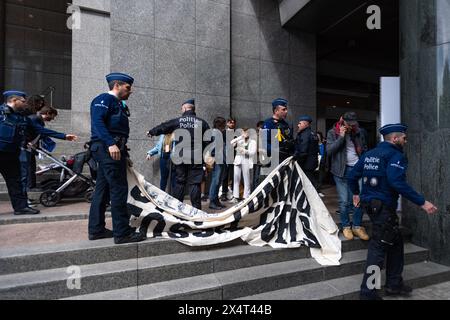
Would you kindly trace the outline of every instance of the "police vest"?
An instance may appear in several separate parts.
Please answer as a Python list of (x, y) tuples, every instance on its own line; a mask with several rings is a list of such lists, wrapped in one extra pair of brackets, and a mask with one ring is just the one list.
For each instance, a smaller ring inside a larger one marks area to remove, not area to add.
[(26, 130), (28, 126), (27, 119), (23, 116), (15, 112), (9, 107), (6, 105), (0, 105), (0, 151), (7, 152), (17, 152), (24, 142)]

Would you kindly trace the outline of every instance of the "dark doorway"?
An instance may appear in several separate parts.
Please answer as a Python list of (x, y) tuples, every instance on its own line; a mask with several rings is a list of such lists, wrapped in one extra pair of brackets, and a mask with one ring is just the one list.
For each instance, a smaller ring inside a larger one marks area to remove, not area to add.
[(3, 89), (14, 89), (26, 91), (30, 95), (38, 94), (44, 95), (48, 103), (60, 109), (71, 109), (71, 80), (72, 58), (72, 34), (66, 23), (68, 18), (67, 9), (67, 1), (62, 0), (44, 1), (21, 1), (8, 0), (0, 2), (4, 5), (4, 20), (1, 20), (2, 14), (0, 9), (0, 22), (2, 26), (0, 31), (4, 30), (4, 40), (1, 44), (4, 54), (1, 73), (4, 80)]

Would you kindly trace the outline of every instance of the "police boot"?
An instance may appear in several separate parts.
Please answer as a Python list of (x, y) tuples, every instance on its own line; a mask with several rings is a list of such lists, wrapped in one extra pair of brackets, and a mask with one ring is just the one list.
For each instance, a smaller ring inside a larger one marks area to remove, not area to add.
[(114, 239), (114, 243), (117, 244), (135, 243), (140, 242), (147, 240), (147, 238), (145, 234), (139, 233), (135, 233), (133, 232), (128, 235), (128, 236), (117, 238)]
[(410, 296), (413, 290), (411, 287), (403, 284), (400, 288), (396, 289), (392, 289), (388, 287), (385, 287), (385, 292), (387, 296), (402, 296), (406, 297)]
[(354, 236), (355, 236), (364, 241), (368, 241), (370, 238), (367, 233), (364, 227), (353, 227), (352, 231)]
[(14, 212), (15, 215), (36, 215), (40, 213), (40, 211), (39, 210), (27, 207), (21, 210)]

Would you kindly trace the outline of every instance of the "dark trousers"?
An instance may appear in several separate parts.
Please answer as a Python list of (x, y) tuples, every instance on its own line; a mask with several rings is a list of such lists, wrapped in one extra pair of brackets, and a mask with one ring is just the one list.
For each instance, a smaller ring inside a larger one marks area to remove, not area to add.
[(163, 153), (160, 158), (160, 173), (161, 177), (160, 184), (160, 188), (161, 190), (166, 192), (167, 187), (169, 183), (169, 177), (170, 179), (170, 183), (171, 183), (170, 187), (168, 191), (170, 193), (174, 189), (176, 181), (176, 173), (172, 165), (172, 162), (170, 157), (170, 153)]
[(203, 178), (203, 165), (194, 165), (182, 164), (176, 166), (176, 182), (175, 187), (172, 193), (173, 197), (177, 199), (181, 202), (184, 202), (185, 189), (187, 185), (190, 198), (193, 207), (202, 210), (201, 195), (201, 185)]
[(19, 158), (19, 153), (9, 153), (0, 151), (0, 172), (4, 179), (6, 183), (12, 206), (15, 211), (19, 211), (24, 209), (28, 207), (27, 198), (26, 194), (24, 194), (21, 182), (21, 170)]
[(222, 194), (226, 196), (229, 190), (229, 184), (230, 178), (233, 182), (234, 174), (234, 164), (232, 165), (226, 165), (223, 167), (222, 176)]
[(308, 178), (316, 190), (317, 190), (317, 180), (316, 176), (315, 171), (311, 171), (305, 170), (304, 172), (305, 174)]
[(256, 189), (259, 185), (261, 182), (261, 168), (262, 166), (258, 164), (255, 164), (253, 170), (253, 175), (252, 188), (252, 192), (256, 190)]
[(36, 157), (34, 153), (22, 149), (20, 156), (21, 172), (21, 179), (23, 191), (27, 195), (29, 188), (36, 188)]
[(377, 296), (376, 290), (368, 287), (368, 279), (374, 274), (367, 272), (371, 266), (377, 266), (382, 270), (386, 261), (386, 287), (395, 290), (400, 288), (403, 284), (402, 274), (404, 266), (404, 244), (402, 236), (399, 229), (398, 219), (395, 213), (395, 209), (391, 209), (383, 206), (378, 214), (368, 214), (372, 211), (365, 209), (369, 216), (373, 224), (373, 233), (369, 244), (368, 253), (364, 277), (361, 287), (361, 295), (368, 298), (372, 298)]
[(110, 156), (106, 146), (102, 143), (93, 143), (91, 148), (93, 159), (97, 162), (98, 168), (95, 192), (90, 210), (89, 221), (89, 234), (94, 235), (101, 233), (105, 230), (105, 213), (107, 204), (111, 201), (111, 211), (113, 223), (113, 233), (115, 238), (127, 236), (133, 231), (129, 225), (130, 216), (127, 209), (128, 188), (127, 175), (127, 154), (123, 153), (120, 161), (113, 160)]

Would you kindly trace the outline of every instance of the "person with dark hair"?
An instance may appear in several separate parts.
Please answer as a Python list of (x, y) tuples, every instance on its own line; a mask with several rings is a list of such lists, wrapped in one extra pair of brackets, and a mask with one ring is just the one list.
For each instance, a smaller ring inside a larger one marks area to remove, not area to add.
[(320, 157), (319, 166), (317, 191), (319, 192), (319, 196), (323, 198), (326, 196), (322, 193), (322, 189), (327, 173), (327, 161), (326, 144), (326, 140), (325, 140), (322, 132), (318, 131), (317, 134), (318, 139), (319, 143), (319, 151)]
[[(232, 190), (230, 190), (230, 184), (233, 180), (234, 174), (234, 164), (229, 164), (225, 162), (226, 166), (224, 168), (223, 166), (222, 179), (222, 194), (220, 198), (221, 201), (225, 201), (233, 199), (232, 198)], [(237, 124), (236, 119), (230, 117), (227, 121), (226, 126), (226, 130), (228, 130), (232, 131), (236, 130), (236, 126)], [(226, 140), (226, 131), (225, 133), (225, 142)]]
[[(209, 192), (210, 204), (209, 208), (213, 210), (219, 210), (225, 208), (225, 207), (219, 200), (218, 194), (222, 180), (223, 173), (226, 169), (227, 164), (223, 162), (218, 164), (216, 160), (213, 168), (211, 180), (210, 188)], [(218, 131), (219, 131), (223, 141), (222, 155), (224, 162), (226, 159), (226, 137), (225, 133), (226, 127), (226, 119), (222, 117), (218, 117), (214, 120), (214, 124), (213, 128)], [(212, 157), (216, 158), (217, 154), (217, 150), (212, 150), (211, 155)]]
[[(91, 135), (90, 150), (98, 168), (95, 192), (89, 213), (89, 241), (114, 237), (114, 244), (134, 243), (146, 240), (146, 234), (138, 233), (130, 226), (127, 202), (128, 194), (127, 168), (130, 164), (127, 144), (130, 132), (129, 122), (130, 110), (124, 102), (129, 98), (132, 93), (133, 78), (123, 73), (110, 73), (106, 78), (110, 91), (97, 96), (91, 103)], [(110, 201), (111, 203), (111, 212), (113, 223), (113, 232), (105, 228), (105, 210)]]
[(331, 172), (334, 177), (339, 198), (339, 206), (340, 216), (344, 237), (348, 240), (353, 240), (355, 236), (365, 241), (370, 239), (365, 229), (362, 225), (362, 212), (360, 208), (355, 208), (352, 217), (353, 222), (350, 221), (350, 212), (353, 208), (351, 191), (348, 184), (348, 177), (351, 171), (360, 158), (367, 150), (367, 138), (364, 130), (359, 125), (357, 119), (357, 114), (354, 112), (347, 112), (334, 126), (328, 133), (327, 138), (327, 153), (331, 158)]
[[(27, 202), (27, 195), (24, 191), (21, 184), (20, 150), (26, 147), (26, 131), (33, 131), (37, 134), (45, 136), (52, 136), (56, 134), (54, 131), (46, 129), (42, 126), (36, 124), (23, 114), (26, 107), (26, 93), (19, 91), (7, 91), (3, 93), (5, 102), (0, 108), (0, 172), (4, 178), (7, 185), (8, 191), (14, 211), (14, 215), (40, 214), (39, 210), (30, 208)], [(61, 135), (59, 138), (69, 140), (76, 140), (77, 137), (72, 135)]]
[[(56, 139), (73, 141), (77, 139), (76, 135), (60, 133), (52, 130), (47, 131), (49, 134), (42, 135), (37, 133), (36, 130), (27, 130), (26, 135), (26, 146), (22, 149), (20, 158), (21, 164), (21, 177), (24, 193), (28, 193), (28, 189), (32, 189), (36, 187), (36, 152), (28, 148), (29, 143), (36, 145), (41, 144), (43, 148), (50, 152), (52, 152), (56, 145), (50, 137), (56, 138)], [(46, 122), (50, 122), (54, 120), (58, 114), (58, 110), (49, 106), (44, 106), (35, 114), (29, 115), (28, 117), (34, 125), (44, 128)], [(31, 204), (31, 200), (29, 200), (29, 204)]]
[[(404, 284), (402, 276), (404, 265), (404, 244), (399, 225), (399, 219), (396, 212), (400, 195), (419, 206), (428, 214), (433, 214), (437, 212), (437, 207), (425, 199), (423, 195), (416, 192), (406, 181), (407, 162), (403, 149), (407, 141), (407, 126), (400, 124), (389, 124), (380, 129), (380, 133), (384, 138), (384, 142), (380, 143), (378, 147), (364, 154), (351, 172), (348, 179), (353, 196), (353, 203), (355, 207), (362, 208), (368, 215), (373, 225), (372, 238), (369, 245), (365, 272), (360, 293), (360, 300), (382, 300), (376, 289), (368, 285), (373, 283), (373, 268), (377, 267), (379, 271), (386, 265), (386, 278), (385, 293), (390, 296), (410, 296), (412, 288)], [(359, 184), (359, 179), (363, 180), (362, 190)]]
[(44, 97), (43, 97), (39, 95), (32, 95), (34, 96), (30, 96), (27, 100), (27, 109), (31, 116), (32, 115), (33, 115), (40, 111), (46, 104)]

